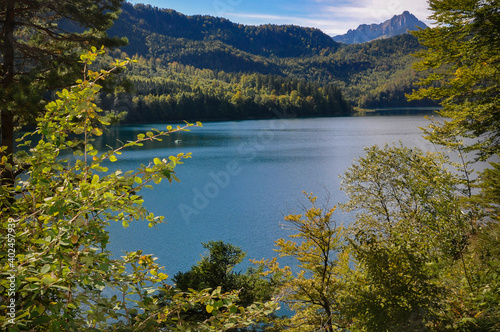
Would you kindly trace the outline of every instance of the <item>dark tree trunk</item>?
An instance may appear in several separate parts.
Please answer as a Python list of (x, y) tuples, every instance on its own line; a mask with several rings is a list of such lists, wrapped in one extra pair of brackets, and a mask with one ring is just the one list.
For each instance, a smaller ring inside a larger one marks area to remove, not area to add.
[[(5, 16), (1, 19), (5, 20), (0, 34), (2, 38), (2, 45), (1, 49), (3, 60), (1, 68), (1, 86), (4, 92), (4, 99), (14, 82), (15, 59), (14, 52), (15, 47), (14, 42), (15, 18), (14, 6), (15, 0), (7, 0), (5, 3)], [(1, 114), (0, 118), (1, 124), (1, 147), (5, 149), (0, 154), (0, 158), (4, 159), (7, 158), (7, 163), (13, 165), (14, 126), (14, 115), (12, 111), (4, 106), (9, 105), (9, 100), (1, 100), (0, 110)], [(2, 185), (6, 185), (13, 184), (14, 180), (14, 173), (12, 169), (1, 166), (0, 171), (0, 180)]]

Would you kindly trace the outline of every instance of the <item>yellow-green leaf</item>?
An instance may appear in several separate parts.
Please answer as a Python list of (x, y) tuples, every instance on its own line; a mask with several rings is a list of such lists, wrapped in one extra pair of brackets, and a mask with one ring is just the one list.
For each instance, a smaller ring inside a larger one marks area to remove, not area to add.
[(51, 275), (48, 274), (46, 274), (42, 277), (41, 281), (43, 284), (48, 285), (49, 285), (55, 281), (55, 277), (54, 279)]
[(101, 136), (103, 133), (103, 131), (99, 128), (94, 128), (92, 131), (93, 134), (97, 136)]
[(35, 277), (29, 277), (25, 278), (25, 281), (32, 282), (36, 282), (40, 281), (40, 279)]
[(49, 264), (45, 264), (40, 271), (43, 275), (44, 274), (50, 271), (50, 266)]
[(74, 129), (73, 132), (78, 135), (83, 133), (84, 132), (84, 128), (80, 127), (78, 127)]
[(34, 310), (35, 311), (39, 313), (40, 315), (45, 311), (45, 307), (42, 305), (37, 305)]

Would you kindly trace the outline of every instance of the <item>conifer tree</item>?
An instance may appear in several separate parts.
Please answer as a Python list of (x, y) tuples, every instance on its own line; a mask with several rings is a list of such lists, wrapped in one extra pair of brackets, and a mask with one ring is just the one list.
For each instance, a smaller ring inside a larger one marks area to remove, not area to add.
[[(0, 157), (6, 157), (9, 165), (13, 165), (14, 130), (16, 126), (34, 119), (43, 108), (39, 106), (43, 95), (52, 89), (60, 89), (73, 83), (79, 73), (74, 60), (81, 52), (81, 46), (95, 45), (99, 47), (103, 45), (110, 47), (125, 44), (126, 40), (107, 36), (106, 31), (114, 22), (123, 0), (67, 0), (63, 1), (49, 0), (2, 0), (0, 4), (0, 85), (1, 138)], [(3, 183), (13, 183), (13, 179), (18, 173), (16, 167), (9, 169), (2, 167), (0, 171), (0, 178)]]
[(458, 148), (462, 139), (473, 138), (465, 150), (478, 152), (480, 158), (485, 159), (500, 152), (500, 3), (495, 0), (462, 0), (458, 1), (430, 0), (429, 4), (433, 14), (429, 17), (437, 23), (435, 27), (418, 31), (414, 33), (426, 48), (416, 54), (422, 59), (415, 66), (416, 70), (428, 72), (426, 76), (420, 83), (425, 87), (413, 92), (409, 99), (431, 98), (440, 101), (443, 108), (439, 114), (450, 119), (442, 124), (434, 123), (425, 131), (430, 140), (436, 143)]

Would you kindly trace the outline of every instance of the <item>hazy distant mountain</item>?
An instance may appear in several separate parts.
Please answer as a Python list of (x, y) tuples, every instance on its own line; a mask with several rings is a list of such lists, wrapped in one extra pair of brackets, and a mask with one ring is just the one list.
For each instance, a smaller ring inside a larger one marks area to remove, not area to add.
[(362, 43), (383, 38), (388, 38), (406, 33), (409, 31), (418, 29), (418, 27), (427, 28), (426, 24), (419, 20), (412, 14), (405, 10), (401, 15), (395, 15), (390, 19), (380, 24), (361, 24), (356, 30), (351, 29), (345, 34), (332, 37), (335, 41), (349, 44)]

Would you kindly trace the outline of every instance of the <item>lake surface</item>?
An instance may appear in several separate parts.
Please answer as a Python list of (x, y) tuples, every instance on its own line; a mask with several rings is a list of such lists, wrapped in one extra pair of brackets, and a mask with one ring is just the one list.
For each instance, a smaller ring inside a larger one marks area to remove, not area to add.
[[(145, 199), (145, 206), (156, 215), (164, 215), (167, 223), (154, 228), (148, 228), (147, 222), (136, 222), (126, 229), (116, 224), (110, 226), (110, 248), (116, 256), (123, 250), (131, 251), (140, 249), (159, 258), (157, 262), (166, 267), (166, 273), (172, 276), (178, 271), (185, 271), (197, 262), (204, 250), (201, 243), (213, 240), (222, 240), (240, 247), (247, 252), (247, 258), (270, 258), (274, 256), (274, 241), (289, 234), (282, 226), (283, 216), (294, 212), (300, 213), (300, 204), (306, 202), (302, 191), (313, 192), (322, 204), (329, 195), (331, 206), (346, 200), (344, 194), (339, 191), (340, 183), (339, 175), (344, 173), (354, 159), (364, 155), (363, 148), (367, 146), (399, 143), (427, 150), (434, 150), (433, 146), (422, 138), (419, 128), (428, 124), (423, 114), (414, 115), (258, 120), (205, 123), (203, 128), (194, 128), (189, 132), (173, 135), (160, 142), (147, 144), (142, 148), (126, 152), (111, 166), (126, 170), (148, 163), (155, 157), (163, 158), (183, 152), (191, 152), (193, 157), (175, 169), (181, 183), (161, 183), (152, 190), (146, 189), (141, 192)], [(104, 139), (106, 144), (115, 145), (117, 139), (125, 141), (152, 128), (165, 129), (165, 124), (115, 127)], [(335, 218), (346, 225), (353, 217), (339, 212)]]

